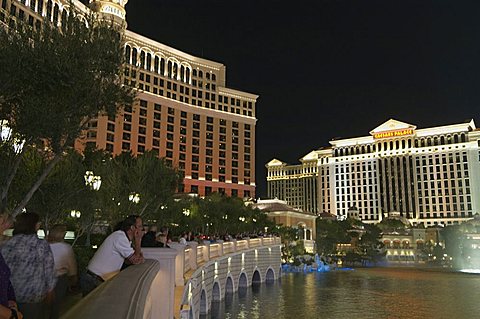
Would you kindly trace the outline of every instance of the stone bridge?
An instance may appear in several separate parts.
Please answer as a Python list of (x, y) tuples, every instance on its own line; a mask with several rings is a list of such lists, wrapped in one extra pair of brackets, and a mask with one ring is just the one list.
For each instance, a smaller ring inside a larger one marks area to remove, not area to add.
[(196, 319), (202, 314), (209, 313), (212, 301), (222, 300), (227, 294), (236, 292), (239, 288), (262, 282), (279, 279), (281, 268), (281, 238), (272, 237), (270, 238), (259, 238), (202, 245), (191, 242), (187, 247), (175, 243), (171, 244), (171, 248), (143, 248), (144, 255), (148, 260), (143, 264), (129, 267), (110, 280), (104, 283), (79, 302), (62, 317), (64, 319), (97, 318), (120, 318), (143, 319), (152, 318), (169, 319), (173, 318)]

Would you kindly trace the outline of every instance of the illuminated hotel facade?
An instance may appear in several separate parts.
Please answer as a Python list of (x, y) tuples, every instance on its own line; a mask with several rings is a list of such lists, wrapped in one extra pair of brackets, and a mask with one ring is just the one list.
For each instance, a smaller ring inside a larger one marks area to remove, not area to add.
[[(124, 30), (126, 65), (124, 84), (137, 88), (137, 101), (113, 118), (102, 116), (91, 122), (84, 138), (76, 143), (76, 148), (80, 150), (89, 144), (116, 155), (131, 150), (135, 155), (151, 150), (184, 173), (184, 187), (178, 191), (202, 195), (218, 192), (237, 197), (255, 197), (255, 111), (257, 95), (231, 89), (226, 86), (226, 68), (223, 64), (190, 55), (130, 31)], [(0, 20), (7, 26), (21, 19), (35, 28), (46, 19), (59, 26), (70, 9), (68, 0), (1, 0)], [(73, 0), (74, 9), (82, 16), (93, 12), (99, 17), (111, 18), (120, 25), (125, 25), (125, 5), (128, 0), (91, 0), (88, 6), (77, 0)]]
[(268, 196), (286, 200), (291, 206), (306, 209), (298, 203), (314, 202), (314, 213), (329, 212), (341, 219), (346, 217), (350, 212), (355, 211), (363, 221), (373, 223), (381, 221), (388, 213), (398, 213), (414, 224), (423, 224), (427, 226), (440, 224), (447, 225), (458, 223), (471, 219), (475, 214), (480, 212), (480, 130), (476, 128), (473, 120), (466, 123), (419, 129), (413, 125), (391, 119), (371, 131), (369, 136), (354, 138), (333, 140), (330, 147), (311, 152), (307, 157), (316, 162), (315, 177), (317, 181), (317, 190), (316, 194), (287, 191), (283, 188), (288, 185), (303, 185), (300, 181), (306, 178), (303, 159), (301, 165), (287, 165), (277, 160), (272, 160), (266, 165), (267, 169)]

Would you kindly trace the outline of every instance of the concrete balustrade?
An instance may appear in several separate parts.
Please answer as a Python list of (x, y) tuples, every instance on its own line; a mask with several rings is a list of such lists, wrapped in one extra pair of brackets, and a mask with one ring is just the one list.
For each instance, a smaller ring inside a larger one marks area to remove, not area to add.
[(195, 242), (189, 242), (187, 246), (171, 242), (170, 248), (142, 248), (146, 263), (139, 265), (130, 266), (112, 279), (104, 283), (80, 301), (61, 318), (65, 319), (95, 318), (168, 319), (176, 318), (195, 319), (209, 311), (211, 300), (222, 300), (226, 293), (231, 293), (254, 282), (277, 279), (280, 275), (281, 238), (257, 238), (251, 239), (199, 245)]

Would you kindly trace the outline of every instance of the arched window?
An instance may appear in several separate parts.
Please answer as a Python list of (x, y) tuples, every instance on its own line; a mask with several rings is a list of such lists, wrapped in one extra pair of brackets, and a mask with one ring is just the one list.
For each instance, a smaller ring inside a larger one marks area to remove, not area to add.
[(180, 78), (183, 82), (185, 79), (185, 66), (182, 65), (180, 69)]
[(382, 151), (382, 143), (379, 143), (378, 146), (378, 150), (381, 151)]
[(160, 62), (159, 57), (155, 56), (154, 61), (154, 72), (159, 73), (159, 66)]
[(126, 45), (125, 50), (125, 59), (126, 63), (130, 64), (131, 62), (131, 47), (128, 45)]
[(441, 135), (440, 140), (441, 145), (444, 145), (445, 143), (445, 138), (446, 137), (442, 136)]
[(142, 50), (140, 54), (140, 68), (145, 68), (145, 52)]
[(138, 52), (136, 48), (133, 48), (132, 53), (132, 65), (137, 66), (137, 53), (138, 55), (137, 51)]
[(177, 78), (178, 72), (178, 67), (177, 63), (173, 63), (173, 67), (172, 78)]
[(395, 143), (395, 149), (398, 149), (396, 150), (400, 149), (400, 144), (398, 139)]
[(190, 83), (190, 70), (187, 66), (186, 71), (185, 82), (188, 83)]
[(67, 16), (67, 11), (65, 8), (62, 12), (61, 17), (61, 23), (62, 27), (65, 27), (66, 26)]
[(466, 142), (466, 136), (463, 132), (461, 135), (461, 141), (462, 143)]
[(161, 75), (165, 75), (165, 59), (161, 58), (160, 59), (160, 73)]
[(168, 77), (172, 77), (172, 73), (173, 65), (171, 61), (168, 61), (167, 68), (167, 70), (168, 74), (167, 72)]
[(389, 146), (390, 148), (388, 149), (393, 150), (393, 141), (390, 141)]
[(54, 25), (57, 25), (59, 21), (59, 8), (58, 4), (56, 4), (54, 5), (53, 16), (53, 21)]
[(151, 55), (152, 54), (148, 53), (146, 59), (146, 69), (149, 71), (151, 71)]
[(454, 134), (454, 143), (458, 143), (459, 142), (458, 135), (456, 134)]
[(198, 77), (203, 78), (203, 73), (200, 69), (198, 72)]
[(52, 16), (53, 4), (52, 0), (48, 0), (47, 2), (46, 11), (46, 15), (47, 19), (51, 21)]
[(197, 70), (195, 69), (194, 68), (193, 72), (192, 72), (194, 77), (197, 77)]
[(212, 74), (212, 81), (216, 81), (216, 75), (214, 74)]
[(432, 142), (430, 137), (428, 137), (427, 140), (427, 146), (432, 146)]
[(436, 146), (438, 145), (438, 137), (435, 136), (433, 140), (433, 145)]

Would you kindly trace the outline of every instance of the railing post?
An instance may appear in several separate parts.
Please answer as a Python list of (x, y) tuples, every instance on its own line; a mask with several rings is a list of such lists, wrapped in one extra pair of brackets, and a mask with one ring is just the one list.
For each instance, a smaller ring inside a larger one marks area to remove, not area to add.
[(190, 263), (190, 269), (195, 270), (197, 269), (197, 250), (198, 244), (199, 243), (191, 241), (193, 242), (188, 242), (188, 245), (191, 247), (190, 252), (190, 259), (189, 257)]
[(147, 259), (153, 259), (159, 261), (160, 265), (159, 273), (151, 290), (151, 300), (155, 301), (152, 305), (151, 315), (150, 318), (159, 318), (174, 319), (174, 307), (175, 271), (175, 262), (177, 254), (177, 250), (170, 248), (142, 248), (143, 255)]
[(206, 262), (210, 260), (210, 243), (205, 243), (200, 247), (202, 248), (203, 262)]
[(219, 245), (218, 257), (219, 257), (223, 256), (224, 252), (224, 246), (223, 248), (224, 241), (222, 240), (217, 240), (217, 242)]
[(185, 245), (178, 243), (173, 243), (173, 242), (169, 244), (169, 246), (177, 251), (177, 253), (175, 261), (175, 282), (176, 286), (184, 286), (184, 280), (185, 258)]

